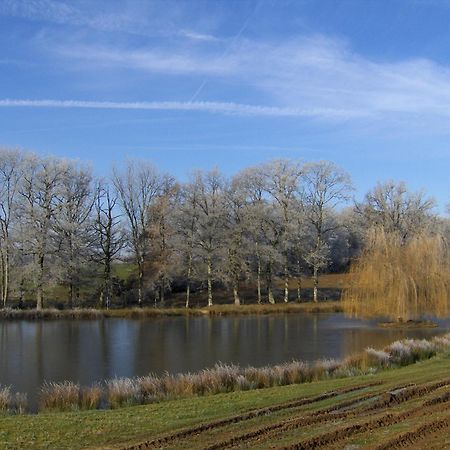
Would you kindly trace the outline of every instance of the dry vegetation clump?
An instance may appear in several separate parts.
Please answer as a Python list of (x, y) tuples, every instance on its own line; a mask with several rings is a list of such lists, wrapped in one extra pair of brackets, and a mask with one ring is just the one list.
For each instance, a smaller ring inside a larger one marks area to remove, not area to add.
[(450, 312), (450, 254), (448, 244), (443, 237), (438, 235), (433, 236), (419, 235), (404, 243), (397, 234), (387, 233), (380, 229), (370, 230), (366, 248), (361, 257), (352, 265), (350, 273), (350, 286), (344, 290), (343, 297), (344, 310), (351, 315), (365, 318), (376, 317), (384, 317), (401, 322), (420, 319), (427, 316), (446, 317)]
[(23, 393), (13, 393), (10, 386), (0, 386), (0, 414), (24, 414), (27, 409), (27, 395)]
[(41, 389), (39, 399), (39, 410), (72, 411), (80, 409), (80, 385), (69, 381), (62, 382), (45, 382)]

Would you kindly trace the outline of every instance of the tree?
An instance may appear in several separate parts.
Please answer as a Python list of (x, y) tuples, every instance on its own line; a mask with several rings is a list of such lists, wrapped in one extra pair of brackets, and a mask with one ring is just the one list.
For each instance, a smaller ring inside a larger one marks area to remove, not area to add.
[(68, 166), (67, 162), (49, 157), (40, 159), (34, 155), (28, 155), (24, 162), (24, 172), (19, 192), (22, 198), (20, 209), (24, 234), (24, 253), (33, 257), (34, 288), (36, 297), (36, 308), (40, 310), (44, 307), (44, 291), (45, 283), (50, 277), (51, 272), (49, 264), (49, 256), (54, 255), (57, 250), (55, 232), (54, 234), (55, 219), (58, 209), (58, 199), (61, 194), (61, 184), (68, 171)]
[(284, 296), (284, 302), (288, 302), (289, 298), (289, 282), (290, 274), (289, 265), (290, 239), (292, 235), (292, 231), (294, 208), (297, 202), (296, 194), (299, 192), (299, 182), (302, 175), (302, 168), (299, 162), (287, 160), (275, 160), (263, 166), (262, 170), (265, 175), (264, 185), (268, 193), (273, 199), (281, 212), (281, 227), (278, 241), (281, 246), (281, 252), (283, 256)]
[(356, 210), (365, 223), (366, 227), (377, 226), (381, 226), (387, 234), (392, 232), (397, 233), (404, 242), (410, 237), (421, 233), (432, 223), (433, 217), (432, 211), (435, 205), (434, 199), (426, 197), (424, 191), (413, 192), (409, 191), (404, 182), (397, 183), (391, 180), (383, 183), (378, 183), (376, 187), (367, 193), (363, 202), (356, 204)]
[(352, 264), (350, 273), (351, 279), (350, 287), (344, 291), (343, 298), (345, 309), (349, 314), (364, 317), (386, 317), (401, 322), (411, 319), (416, 320), (428, 315), (447, 317), (450, 311), (450, 257), (448, 243), (441, 235), (419, 234), (404, 242), (402, 235), (396, 232), (386, 232), (383, 227), (372, 227), (368, 234), (365, 248), (361, 256)]
[(138, 303), (141, 307), (144, 299), (144, 283), (145, 265), (149, 249), (148, 231), (150, 226), (149, 207), (159, 194), (163, 182), (163, 178), (153, 165), (142, 161), (128, 161), (124, 171), (120, 172), (116, 169), (113, 170), (113, 182), (119, 198), (121, 206), (128, 221), (129, 233), (129, 239), (138, 271)]
[(83, 280), (82, 273), (90, 256), (90, 246), (92, 238), (92, 222), (91, 213), (95, 201), (92, 184), (93, 180), (91, 170), (86, 167), (80, 166), (74, 162), (70, 162), (61, 178), (58, 192), (55, 198), (55, 219), (54, 228), (56, 232), (58, 241), (58, 257), (62, 264), (63, 269), (63, 283), (68, 287), (69, 293), (68, 298), (69, 308), (73, 308), (76, 299), (79, 295), (80, 285)]
[(121, 225), (120, 219), (121, 215), (117, 211), (116, 207), (118, 199), (117, 194), (113, 192), (108, 184), (103, 181), (99, 181), (96, 188), (95, 200), (94, 207), (95, 215), (93, 227), (94, 227), (94, 261), (100, 264), (103, 268), (102, 283), (100, 293), (99, 306), (109, 308), (112, 295), (112, 264), (114, 260), (120, 253), (126, 243), (124, 231)]
[(185, 307), (189, 308), (190, 304), (191, 286), (193, 279), (195, 265), (194, 264), (196, 245), (196, 235), (198, 227), (199, 214), (198, 207), (196, 183), (192, 180), (181, 187), (180, 196), (180, 201), (179, 206), (175, 215), (175, 219), (178, 241), (176, 246), (184, 264), (185, 270), (183, 274), (186, 280), (186, 292)]
[(149, 205), (149, 221), (147, 233), (149, 238), (149, 262), (148, 267), (152, 279), (158, 293), (155, 296), (155, 303), (158, 296), (161, 305), (164, 305), (165, 299), (165, 291), (169, 287), (171, 279), (171, 273), (176, 261), (176, 255), (174, 247), (174, 237), (175, 233), (174, 222), (174, 212), (177, 205), (179, 186), (171, 176), (164, 176), (162, 180), (160, 192), (151, 205)]
[(307, 219), (312, 227), (313, 242), (312, 249), (307, 258), (308, 263), (310, 264), (313, 270), (313, 298), (314, 302), (318, 302), (318, 297), (319, 271), (327, 265), (328, 249), (325, 240), (326, 235), (334, 229), (336, 225), (329, 221), (331, 211), (339, 204), (349, 199), (349, 194), (353, 188), (348, 174), (332, 162), (324, 161), (320, 161), (308, 164), (305, 168), (304, 179), (304, 190), (303, 195)]
[(195, 235), (195, 244), (199, 250), (199, 254), (206, 265), (207, 276), (208, 306), (212, 306), (213, 302), (213, 283), (217, 275), (216, 270), (217, 264), (214, 264), (214, 259), (220, 259), (219, 253), (222, 249), (222, 239), (225, 219), (224, 215), (225, 211), (224, 191), (225, 181), (221, 173), (216, 169), (204, 173), (199, 171), (194, 174), (194, 183), (196, 206), (198, 213), (197, 231)]
[(224, 236), (225, 246), (227, 250), (227, 259), (223, 271), (226, 275), (232, 287), (234, 302), (235, 305), (240, 305), (241, 301), (239, 293), (239, 283), (243, 273), (246, 271), (247, 261), (246, 262), (247, 246), (246, 233), (248, 225), (248, 212), (245, 188), (242, 184), (242, 178), (238, 176), (233, 178), (225, 192), (225, 223)]
[(16, 150), (1, 149), (0, 152), (0, 247), (1, 269), (1, 303), (5, 308), (9, 299), (10, 273), (10, 263), (13, 244), (11, 240), (11, 235), (13, 223), (17, 209), (17, 199), (22, 173), (23, 158), (21, 153)]

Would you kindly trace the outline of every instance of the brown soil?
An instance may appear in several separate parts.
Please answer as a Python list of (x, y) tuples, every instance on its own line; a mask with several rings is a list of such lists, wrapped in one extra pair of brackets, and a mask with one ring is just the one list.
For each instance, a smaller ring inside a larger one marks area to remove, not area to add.
[(375, 450), (388, 450), (393, 449), (406, 448), (416, 444), (419, 441), (436, 432), (450, 427), (450, 415), (449, 415), (443, 419), (437, 420), (426, 424), (419, 427), (415, 430), (407, 432), (398, 436), (384, 444), (377, 446)]
[(275, 412), (298, 407), (314, 403), (348, 393), (379, 385), (382, 383), (374, 382), (336, 390), (328, 392), (312, 397), (300, 398), (300, 399), (253, 410), (245, 413), (224, 419), (206, 423), (168, 435), (127, 447), (123, 447), (123, 450), (136, 450), (141, 449), (156, 448), (174, 441), (181, 439), (207, 431), (244, 421)]

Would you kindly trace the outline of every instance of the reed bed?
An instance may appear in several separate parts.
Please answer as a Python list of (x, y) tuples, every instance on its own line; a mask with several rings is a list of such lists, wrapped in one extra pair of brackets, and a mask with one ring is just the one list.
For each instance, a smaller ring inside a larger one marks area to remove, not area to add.
[(25, 310), (8, 308), (0, 309), (0, 320), (57, 320), (61, 319), (76, 320), (111, 318), (126, 318), (135, 319), (159, 317), (174, 316), (212, 316), (235, 315), (289, 313), (293, 313), (304, 312), (308, 313), (325, 312), (343, 312), (342, 306), (339, 301), (328, 301), (319, 303), (308, 302), (302, 303), (277, 304), (273, 305), (265, 304), (259, 305), (255, 304), (235, 306), (236, 305), (216, 305), (211, 307), (199, 308), (156, 308), (152, 307), (117, 309), (81, 309), (61, 310), (52, 308), (39, 310), (33, 309)]
[[(66, 411), (86, 409), (113, 408), (151, 403), (174, 399), (280, 386), (333, 378), (347, 377), (366, 374), (407, 365), (432, 357), (437, 354), (450, 354), (450, 332), (448, 334), (428, 340), (407, 339), (395, 342), (380, 350), (368, 348), (362, 353), (348, 357), (342, 360), (328, 359), (310, 363), (299, 361), (292, 361), (272, 366), (257, 367), (242, 367), (235, 365), (217, 364), (212, 368), (202, 370), (196, 373), (153, 375), (131, 378), (115, 378), (89, 388), (83, 388), (71, 382), (55, 383), (48, 383), (43, 386), (40, 393), (40, 410), (48, 410)], [(9, 402), (7, 394), (4, 402), (0, 390), (0, 408)], [(2, 410), (9, 410), (7, 405)]]

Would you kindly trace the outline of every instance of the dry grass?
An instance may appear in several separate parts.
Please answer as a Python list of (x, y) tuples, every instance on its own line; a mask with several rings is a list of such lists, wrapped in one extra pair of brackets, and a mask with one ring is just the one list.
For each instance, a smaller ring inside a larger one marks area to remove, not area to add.
[(390, 319), (399, 321), (416, 320), (428, 315), (439, 317), (447, 317), (450, 312), (450, 262), (448, 244), (441, 236), (417, 236), (404, 244), (396, 234), (388, 234), (378, 228), (370, 231), (367, 246), (360, 259), (353, 264), (350, 272), (351, 284), (343, 293), (343, 307), (349, 314), (359, 317), (386, 317)]
[(20, 393), (13, 393), (10, 386), (0, 386), (0, 414), (3, 413), (22, 414), (26, 412), (27, 408), (27, 398), (26, 394)]
[(6, 308), (0, 310), (0, 319), (9, 320), (55, 320), (62, 319), (77, 320), (111, 318), (126, 318), (135, 319), (170, 316), (206, 316), (261, 314), (292, 313), (304, 312), (308, 313), (323, 312), (342, 312), (342, 307), (341, 302), (335, 301), (328, 301), (319, 303), (308, 302), (302, 303), (274, 304), (276, 305), (264, 304), (260, 305), (256, 304), (235, 306), (236, 305), (216, 305), (211, 307), (199, 308), (155, 308), (151, 307), (139, 308), (117, 309), (104, 310), (96, 309), (81, 309), (65, 310), (51, 309), (37, 310), (33, 309), (29, 310), (22, 310)]

